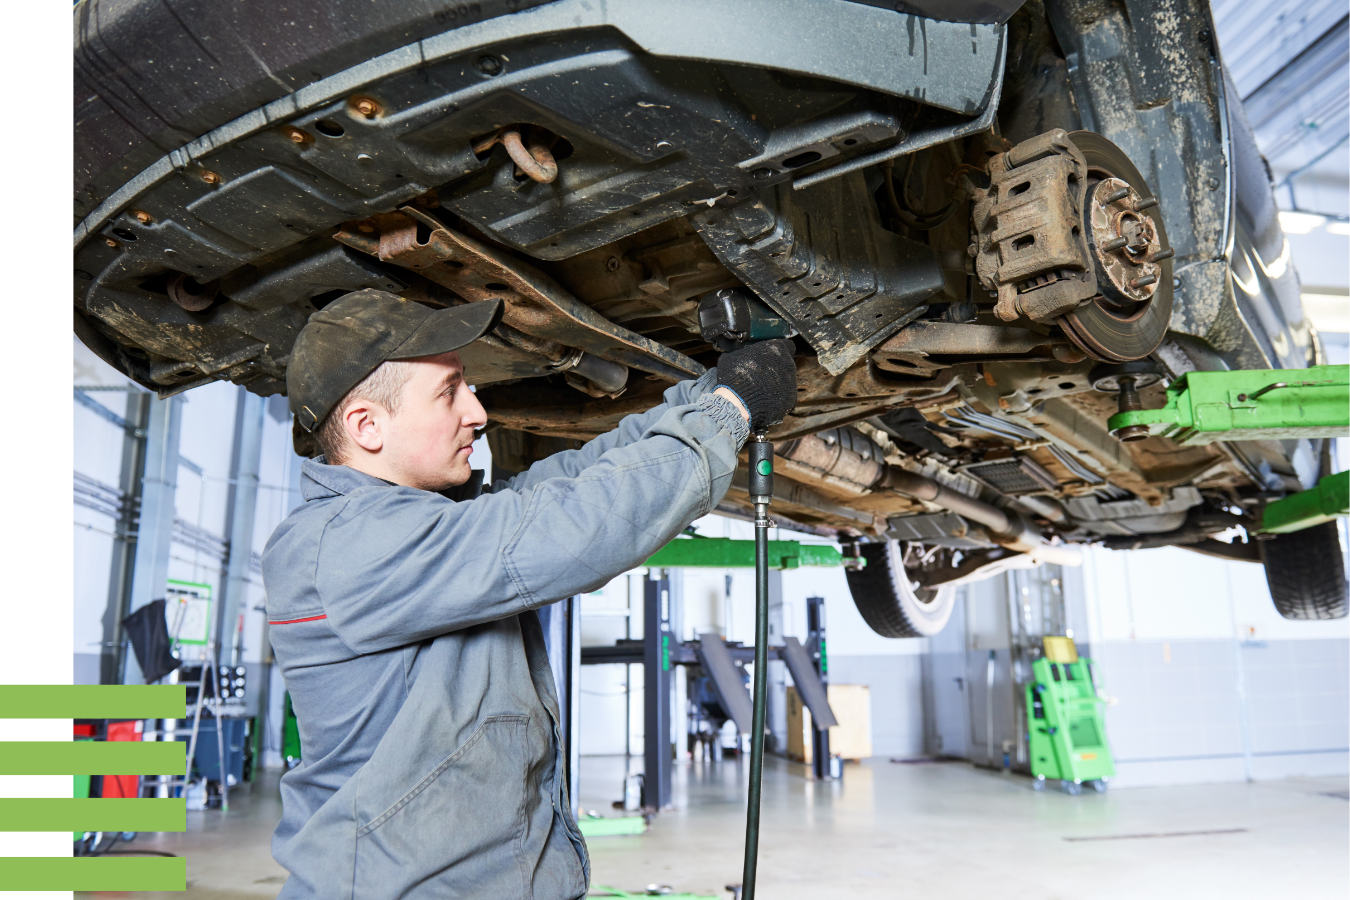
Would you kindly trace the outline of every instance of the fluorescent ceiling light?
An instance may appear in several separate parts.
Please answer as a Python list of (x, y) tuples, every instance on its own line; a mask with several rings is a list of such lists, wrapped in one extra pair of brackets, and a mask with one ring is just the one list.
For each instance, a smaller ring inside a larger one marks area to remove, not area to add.
[(1280, 211), (1278, 215), (1282, 229), (1288, 234), (1306, 234), (1325, 223), (1327, 219), (1323, 216), (1307, 213), (1288, 211)]
[(1326, 226), (1326, 231), (1332, 234), (1346, 236), (1350, 236), (1350, 222), (1344, 221), (1331, 221)]
[(1305, 316), (1319, 332), (1328, 333), (1333, 332), (1350, 333), (1350, 297), (1345, 294), (1315, 293), (1306, 292), (1301, 295)]

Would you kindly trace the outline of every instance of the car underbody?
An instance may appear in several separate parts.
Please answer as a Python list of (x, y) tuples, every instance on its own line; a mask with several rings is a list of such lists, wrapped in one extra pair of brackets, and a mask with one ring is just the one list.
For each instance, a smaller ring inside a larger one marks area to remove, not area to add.
[[(75, 331), (94, 351), (137, 382), (166, 396), (221, 379), (265, 395), (284, 392), (287, 354), (310, 313), (350, 291), (376, 287), (434, 307), (504, 298), (503, 325), (460, 355), (486, 409), (494, 465), (509, 471), (613, 428), (623, 416), (655, 405), (666, 386), (715, 366), (717, 351), (699, 330), (700, 299), (733, 289), (789, 323), (798, 349), (799, 404), (770, 434), (781, 462), (773, 507), (780, 524), (861, 544), (897, 541), (912, 585), (921, 592), (1060, 554), (1065, 544), (1101, 541), (1112, 547), (1179, 545), (1232, 558), (1258, 560), (1256, 544), (1213, 537), (1251, 521), (1261, 502), (1317, 480), (1317, 443), (1261, 441), (1182, 446), (1162, 437), (1113, 436), (1105, 423), (1123, 404), (1161, 405), (1165, 382), (1195, 369), (1304, 367), (1316, 361), (1316, 338), (1304, 320), (1263, 162), (1226, 88), (1205, 3), (1084, 0), (981, 3), (985, 21), (941, 21), (940, 4), (916, 3), (914, 15), (845, 0), (600, 5), (560, 0), (501, 15), (482, 15), (409, 44), (372, 37), (323, 69), (274, 99), (155, 131), (136, 141), (92, 140), (76, 178)], [(76, 108), (79, 135), (136, 117), (129, 78), (111, 79), (100, 66), (117, 48), (118, 21), (102, 26), (106, 54), (81, 28), (76, 55), (90, 99)], [(741, 474), (718, 510), (751, 515)]]

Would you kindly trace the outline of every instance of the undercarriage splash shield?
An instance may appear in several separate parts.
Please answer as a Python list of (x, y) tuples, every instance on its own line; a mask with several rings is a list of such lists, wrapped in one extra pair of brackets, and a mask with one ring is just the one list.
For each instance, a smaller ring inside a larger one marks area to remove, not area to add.
[(842, 373), (911, 319), (944, 284), (939, 263), (931, 248), (881, 229), (878, 213), (861, 174), (853, 174), (793, 192), (785, 185), (755, 191), (751, 199), (732, 207), (715, 206), (691, 216), (700, 234), (721, 261), (746, 280), (750, 288), (771, 307), (790, 321), (814, 348), (822, 365), (832, 374)]

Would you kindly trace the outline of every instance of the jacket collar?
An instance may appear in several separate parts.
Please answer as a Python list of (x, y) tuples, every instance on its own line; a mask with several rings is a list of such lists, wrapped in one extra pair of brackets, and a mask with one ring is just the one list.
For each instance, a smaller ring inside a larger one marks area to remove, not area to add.
[[(327, 464), (322, 455), (302, 462), (301, 494), (305, 501), (309, 501), (348, 494), (362, 487), (398, 487), (385, 480), (345, 466)], [(466, 484), (435, 493), (454, 501), (474, 498), (482, 492), (484, 476), (483, 470), (473, 470)]]

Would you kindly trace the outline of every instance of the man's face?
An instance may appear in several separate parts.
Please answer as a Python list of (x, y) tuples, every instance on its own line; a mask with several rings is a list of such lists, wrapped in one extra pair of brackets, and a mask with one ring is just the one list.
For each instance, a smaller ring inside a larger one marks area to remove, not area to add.
[(487, 417), (484, 409), (463, 379), (463, 368), (457, 352), (413, 360), (416, 370), (404, 387), (398, 415), (383, 418), (382, 453), (386, 458), (390, 480), (409, 486), (435, 491), (466, 483), (472, 470), (469, 461), (475, 429), (485, 425)]

